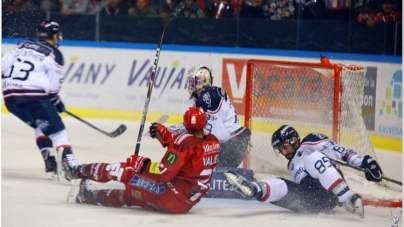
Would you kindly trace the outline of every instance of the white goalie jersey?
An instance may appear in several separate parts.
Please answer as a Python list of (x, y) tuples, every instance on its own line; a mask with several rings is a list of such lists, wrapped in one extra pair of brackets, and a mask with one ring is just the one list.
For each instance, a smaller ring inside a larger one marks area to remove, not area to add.
[(2, 59), (2, 74), (3, 84), (2, 88), (4, 99), (12, 100), (17, 103), (21, 103), (43, 98), (54, 98), (59, 91), (63, 80), (63, 69), (64, 61), (61, 52), (56, 48), (44, 41), (25, 40), (19, 43), (14, 50), (6, 54)]
[[(346, 148), (340, 146), (330, 139), (325, 135), (318, 133), (311, 133), (305, 137), (302, 141), (300, 146), (297, 150), (294, 157), (288, 164), (288, 170), (291, 176), (296, 181), (294, 182), (300, 183), (308, 174), (305, 167), (305, 161), (309, 155), (316, 151), (322, 152), (325, 156), (334, 158), (348, 163), (354, 166), (360, 166), (364, 158), (358, 154), (354, 151), (350, 149)], [(322, 162), (325, 160), (321, 160), (317, 163), (306, 163), (317, 168), (321, 168)]]
[(238, 119), (237, 114), (233, 106), (231, 101), (226, 92), (222, 88), (213, 86), (211, 87), (207, 87), (199, 94), (195, 100), (194, 106), (203, 108), (202, 109), (206, 112), (208, 117), (208, 121), (205, 129), (216, 136), (219, 139), (220, 143), (226, 142), (226, 141), (242, 132), (244, 128), (240, 123)]

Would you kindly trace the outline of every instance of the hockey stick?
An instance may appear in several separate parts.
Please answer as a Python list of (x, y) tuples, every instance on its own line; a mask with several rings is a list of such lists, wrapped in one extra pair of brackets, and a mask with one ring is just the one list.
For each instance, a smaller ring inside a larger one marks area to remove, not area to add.
[(182, 11), (185, 6), (185, 5), (184, 1), (181, 1), (178, 5), (163, 23), (163, 26), (161, 32), (160, 40), (157, 48), (156, 55), (153, 68), (152, 69), (152, 75), (151, 75), (148, 89), (147, 96), (145, 103), (142, 117), (138, 135), (135, 153), (135, 155), (138, 155), (143, 131), (149, 104), (151, 96), (152, 89), (154, 84), (154, 80), (156, 75), (156, 71), (158, 63), (163, 39), (165, 30), (166, 28), (173, 19)]
[[(359, 171), (365, 172), (365, 173), (369, 171), (364, 168), (358, 167), (357, 166), (353, 166), (343, 161), (336, 159), (332, 157), (327, 156), (330, 160), (334, 161), (342, 165), (355, 169)], [(403, 185), (401, 184), (403, 183), (397, 180), (395, 180), (386, 176), (382, 174), (382, 179), (384, 179), (388, 181), (392, 182), (399, 185)]]
[[(157, 123), (162, 124), (164, 124), (167, 120), (167, 119), (170, 117), (166, 115), (162, 115), (157, 121)], [(143, 136), (148, 136), (150, 135), (149, 132), (145, 132)]]
[(127, 128), (126, 126), (122, 124), (114, 131), (109, 133), (102, 130), (93, 125), (82, 119), (70, 112), (65, 109), (63, 109), (63, 113), (64, 112), (80, 121), (94, 129), (112, 138), (114, 138), (120, 135), (125, 132)]

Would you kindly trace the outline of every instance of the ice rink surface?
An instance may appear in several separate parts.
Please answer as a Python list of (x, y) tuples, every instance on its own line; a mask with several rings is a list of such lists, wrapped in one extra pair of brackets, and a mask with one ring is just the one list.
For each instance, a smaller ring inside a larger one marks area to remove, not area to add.
[[(365, 219), (361, 220), (356, 216), (348, 213), (342, 208), (338, 207), (330, 214), (306, 215), (298, 215), (288, 210), (274, 206), (253, 201), (222, 199), (204, 199), (187, 214), (179, 215), (172, 215), (142, 210), (137, 207), (126, 207), (116, 208), (66, 203), (66, 198), (70, 188), (70, 184), (63, 184), (55, 180), (48, 180), (40, 153), (37, 149), (32, 129), (10, 114), (2, 114), (2, 150), (2, 226), (13, 227), (33, 226), (48, 227), (76, 227), (147, 226), (161, 227), (188, 226), (224, 226), (233, 227), (237, 226), (306, 227), (318, 226), (331, 227), (387, 227), (392, 226), (393, 222), (390, 218), (390, 208), (384, 208), (365, 206)], [(74, 153), (81, 163), (102, 162), (112, 163), (126, 160), (134, 152), (140, 123), (133, 121), (125, 121), (90, 119), (84, 119), (105, 131), (112, 132), (122, 123), (126, 124), (128, 129), (124, 134), (116, 138), (109, 138), (75, 119), (66, 117), (64, 121), (72, 143)], [(377, 156), (382, 167), (385, 175), (395, 179), (402, 180), (402, 154), (388, 151), (377, 151)], [(140, 155), (148, 156), (154, 161), (159, 161), (165, 150), (157, 142), (148, 137), (143, 137), (140, 149)], [(121, 187), (118, 183), (98, 184), (94, 183), (92, 188)], [(398, 215), (401, 209), (393, 208), (392, 213)], [(145, 133), (151, 121), (157, 119), (147, 119)], [(402, 226), (401, 218), (398, 226)]]

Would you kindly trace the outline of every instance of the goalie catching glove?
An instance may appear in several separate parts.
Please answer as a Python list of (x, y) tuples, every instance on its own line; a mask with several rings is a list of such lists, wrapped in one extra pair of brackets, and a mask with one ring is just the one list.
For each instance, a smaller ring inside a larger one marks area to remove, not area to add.
[(142, 173), (146, 171), (146, 168), (147, 164), (151, 162), (151, 160), (149, 158), (136, 155), (132, 155), (131, 157), (127, 158), (126, 168), (124, 168), (128, 171), (134, 172), (137, 173)]
[(169, 146), (168, 145), (173, 137), (173, 135), (165, 126), (158, 123), (157, 122), (153, 122), (149, 128), (150, 137), (152, 138), (156, 138), (159, 140), (163, 147)]
[(381, 168), (377, 162), (371, 157), (369, 155), (365, 155), (367, 156), (364, 156), (362, 163), (360, 167), (365, 169), (367, 170), (365, 174), (367, 180), (369, 181), (373, 181), (380, 182), (382, 179), (382, 172)]

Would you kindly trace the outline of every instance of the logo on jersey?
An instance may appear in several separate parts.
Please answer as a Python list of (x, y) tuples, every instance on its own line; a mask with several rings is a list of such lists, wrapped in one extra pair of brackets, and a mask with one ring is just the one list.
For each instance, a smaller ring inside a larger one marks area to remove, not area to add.
[(203, 101), (209, 106), (207, 107), (211, 107), (211, 98), (209, 94), (210, 93), (205, 93), (203, 96)]
[(165, 192), (165, 185), (163, 184), (158, 184), (148, 179), (143, 178), (138, 176), (134, 176), (130, 182), (130, 185), (132, 185), (136, 187), (138, 187), (151, 192), (157, 195), (161, 194)]
[(172, 166), (175, 164), (178, 158), (178, 155), (171, 151), (167, 154), (166, 161), (167, 163)]
[(141, 193), (141, 192), (134, 190), (132, 190), (132, 193), (135, 198), (139, 200), (142, 200)]
[(294, 169), (294, 164), (292, 162), (290, 169), (290, 171), (293, 171)]
[(297, 177), (298, 178), (300, 174), (304, 173), (306, 171), (304, 167), (299, 167), (299, 168), (296, 173), (295, 173), (293, 177), (295, 181), (297, 181)]

